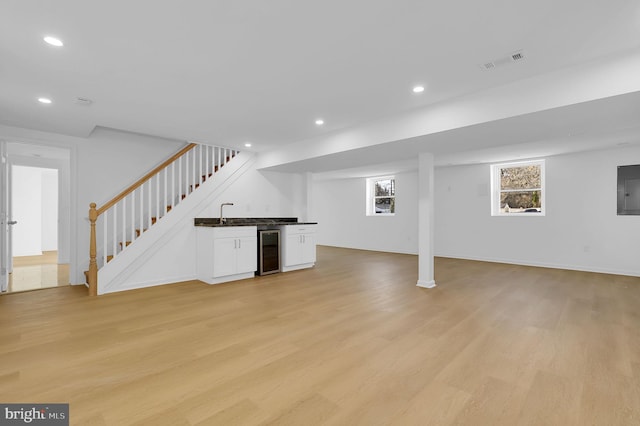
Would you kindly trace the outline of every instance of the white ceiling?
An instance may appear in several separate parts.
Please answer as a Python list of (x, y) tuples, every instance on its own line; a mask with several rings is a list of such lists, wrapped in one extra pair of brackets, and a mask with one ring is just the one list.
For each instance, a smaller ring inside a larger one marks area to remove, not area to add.
[[(275, 149), (295, 142), (309, 140), (388, 117), (567, 67), (600, 60), (640, 46), (640, 3), (635, 0), (484, 0), (433, 1), (419, 0), (326, 0), (318, 3), (295, 0), (205, 0), (182, 2), (165, 0), (107, 1), (65, 0), (2, 0), (0, 7), (0, 124), (85, 137), (97, 126), (178, 139), (242, 148), (247, 140), (257, 152)], [(598, 116), (596, 104), (574, 110), (559, 108), (531, 116), (502, 120), (456, 133), (456, 140), (471, 131), (490, 134), (493, 146), (503, 145), (526, 129), (531, 131), (521, 146), (532, 146), (540, 128), (580, 112), (584, 126), (598, 134), (612, 133), (640, 126), (640, 119), (625, 117), (621, 123), (598, 119), (596, 130), (590, 118)], [(340, 157), (345, 167), (379, 161), (376, 149)], [(488, 71), (479, 65), (521, 50), (526, 59)], [(565, 127), (554, 133), (551, 125), (543, 139), (573, 149)], [(441, 157), (466, 151), (463, 162), (481, 161), (483, 154), (450, 144)], [(400, 162), (415, 154), (416, 142), (402, 142), (393, 149)], [(46, 35), (55, 35), (66, 43), (62, 48), (51, 47), (41, 40)], [(614, 105), (637, 108), (637, 98), (618, 99)], [(324, 165), (299, 164), (303, 170), (324, 171)], [(417, 84), (425, 84), (426, 91), (416, 96), (410, 89)], [(41, 105), (35, 100), (42, 95), (54, 99), (51, 105)], [(93, 100), (90, 106), (75, 104), (77, 96)], [(320, 116), (327, 122), (320, 128), (313, 123)]]

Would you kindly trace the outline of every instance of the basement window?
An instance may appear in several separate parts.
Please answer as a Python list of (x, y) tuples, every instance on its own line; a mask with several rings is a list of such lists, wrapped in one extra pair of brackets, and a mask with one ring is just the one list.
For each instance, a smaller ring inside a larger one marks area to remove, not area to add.
[(545, 216), (545, 167), (544, 159), (532, 161), (495, 164), (491, 166), (492, 205), (491, 210), (493, 216)]
[(367, 216), (391, 216), (395, 214), (395, 176), (387, 176), (383, 177), (367, 178)]

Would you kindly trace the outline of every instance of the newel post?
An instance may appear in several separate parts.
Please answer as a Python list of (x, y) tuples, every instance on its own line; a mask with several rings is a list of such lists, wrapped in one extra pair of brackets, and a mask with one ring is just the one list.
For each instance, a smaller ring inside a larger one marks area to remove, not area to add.
[(91, 203), (89, 211), (90, 231), (90, 258), (88, 275), (89, 295), (92, 296), (97, 296), (97, 272), (98, 272), (96, 260), (97, 253), (96, 246), (96, 228), (95, 228), (98, 215), (96, 208), (96, 203)]

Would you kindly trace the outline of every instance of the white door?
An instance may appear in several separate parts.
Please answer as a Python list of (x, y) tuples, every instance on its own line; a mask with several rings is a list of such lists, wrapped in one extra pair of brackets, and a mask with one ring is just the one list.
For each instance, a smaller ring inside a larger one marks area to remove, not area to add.
[(6, 292), (8, 288), (8, 279), (9, 277), (11, 257), (9, 240), (10, 236), (9, 209), (9, 170), (7, 154), (7, 145), (5, 141), (0, 141), (0, 292)]

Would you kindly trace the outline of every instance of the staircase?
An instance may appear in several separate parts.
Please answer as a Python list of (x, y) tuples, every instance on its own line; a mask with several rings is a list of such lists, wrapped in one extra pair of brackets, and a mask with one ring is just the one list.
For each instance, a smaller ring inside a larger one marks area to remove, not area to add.
[(184, 203), (206, 183), (216, 178), (223, 167), (239, 155), (239, 152), (231, 149), (191, 143), (166, 160), (101, 207), (97, 207), (96, 203), (90, 203), (89, 218), (91, 228), (90, 237), (89, 270), (85, 272), (90, 295), (98, 295), (98, 272), (124, 255), (156, 227), (172, 215), (178, 206)]

